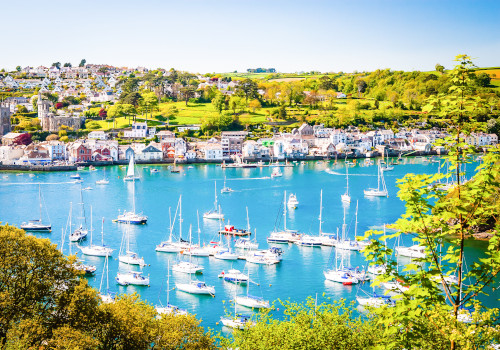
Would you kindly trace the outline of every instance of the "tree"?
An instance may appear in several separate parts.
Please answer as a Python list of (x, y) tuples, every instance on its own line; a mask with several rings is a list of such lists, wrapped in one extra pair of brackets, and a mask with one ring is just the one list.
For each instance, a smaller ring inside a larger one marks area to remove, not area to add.
[(55, 62), (54, 64), (53, 62), (51, 66), (55, 67), (59, 69), (61, 68), (61, 63), (59, 62)]
[(248, 78), (244, 80), (239, 82), (239, 83), (236, 87), (236, 92), (241, 95), (245, 97), (247, 103), (249, 98), (257, 98), (258, 94), (257, 89), (258, 91), (257, 83), (252, 80)]
[(363, 79), (359, 79), (356, 81), (356, 85), (357, 89), (359, 95), (364, 93), (365, 92), (368, 85), (367, 84)]
[[(372, 244), (364, 251), (368, 259), (380, 263), (387, 261), (387, 271), (376, 283), (393, 279), (410, 288), (403, 293), (396, 307), (391, 310), (387, 308), (379, 313), (381, 326), (387, 336), (393, 339), (386, 347), (394, 347), (396, 342), (407, 348), (427, 348), (421, 345), (419, 337), (429, 332), (429, 328), (435, 328), (443, 347), (455, 349), (470, 341), (471, 333), (461, 331), (458, 320), (459, 314), (463, 308), (476, 307), (472, 315), (477, 324), (473, 334), (488, 334), (493, 324), (492, 314), (497, 311), (484, 312), (476, 297), (486, 291), (500, 271), (500, 258), (498, 251), (500, 244), (500, 233), (498, 223), (498, 189), (500, 185), (500, 172), (498, 168), (500, 146), (485, 156), (474, 177), (466, 183), (462, 181), (464, 165), (469, 162), (469, 156), (474, 150), (464, 142), (464, 136), (479, 127), (473, 117), (480, 101), (474, 94), (474, 66), (469, 56), (461, 55), (456, 58), (459, 63), (449, 74), (453, 82), (448, 92), (430, 97), (424, 111), (448, 126), (448, 131), (453, 135), (441, 143), (448, 151), (447, 160), (457, 180), (456, 186), (449, 192), (440, 190), (436, 182), (448, 176), (443, 174), (427, 175), (407, 174), (399, 183), (399, 198), (405, 202), (406, 211), (394, 225), (397, 233), (386, 235), (380, 232), (368, 231), (364, 238), (372, 238)], [(390, 238), (396, 238), (404, 234), (414, 234), (413, 241), (425, 248), (425, 258), (415, 259), (413, 264), (407, 265), (404, 273), (397, 271), (395, 262), (390, 260), (392, 251), (386, 248), (382, 242)], [(472, 239), (477, 230), (487, 230), (492, 237), (483, 257), (464, 260), (465, 243), (467, 239)], [(447, 277), (454, 273), (458, 283), (452, 283)], [(442, 255), (440, 248), (445, 245)], [(432, 320), (432, 325), (426, 320)], [(399, 327), (389, 327), (395, 324)]]
[(168, 106), (165, 112), (165, 116), (167, 120), (167, 126), (171, 125), (170, 124), (170, 120), (173, 119), (178, 115), (179, 111), (175, 105), (171, 105), (169, 106)]
[(22, 68), (21, 66), (17, 66), (16, 69), (17, 72), (19, 72), (23, 69)]
[(214, 98), (211, 101), (212, 104), (216, 111), (221, 115), (223, 108), (224, 110), (226, 98), (221, 92), (217, 91)]
[(84, 67), (86, 63), (86, 59), (82, 59), (79, 64), (79, 67)]
[(159, 102), (158, 98), (154, 92), (150, 92), (142, 95), (141, 103), (146, 109), (146, 120), (147, 118), (147, 112), (149, 111), (152, 118), (152, 114), (153, 110), (157, 109)]
[(476, 77), (475, 81), (477, 86), (482, 87), (487, 87), (490, 85), (491, 79), (489, 75), (485, 73), (479, 73), (481, 74), (477, 74)]
[(333, 79), (326, 75), (319, 78), (319, 88), (323, 90), (336, 90), (338, 87), (335, 83)]
[[(14, 141), (14, 144), (19, 145), (28, 145), (32, 143), (31, 134), (27, 133), (23, 133), (17, 137)], [(1, 340), (1, 335), (0, 338)]]
[(142, 98), (141, 94), (138, 92), (133, 92), (129, 93), (123, 93), (120, 97), (120, 102), (124, 104), (128, 104), (132, 105), (136, 107), (138, 106)]
[(191, 86), (185, 86), (181, 88), (180, 91), (182, 98), (185, 102), (185, 103), (187, 107), (189, 99), (194, 97), (195, 95), (195, 91), (196, 91), (195, 87)]
[(256, 99), (254, 99), (250, 101), (248, 105), (252, 110), (252, 111), (254, 114), (256, 109), (260, 109), (262, 107), (260, 101)]
[(437, 63), (435, 67), (435, 69), (436, 71), (441, 73), (442, 75), (444, 72), (445, 67), (438, 63)]
[(65, 67), (72, 67), (72, 64), (68, 62), (69, 63), (65, 63), (64, 66)]
[(107, 118), (107, 113), (105, 109), (103, 108), (100, 109), (98, 114), (102, 121), (103, 120)]
[(310, 297), (305, 304), (279, 301), (283, 305), (279, 305), (285, 309), (283, 320), (279, 321), (273, 318), (270, 313), (262, 313), (257, 319), (256, 325), (241, 332), (234, 332), (232, 338), (222, 339), (222, 346), (226, 349), (238, 349), (242, 350), (265, 349), (275, 350), (282, 349), (302, 349), (306, 350), (321, 349), (366, 349), (373, 348), (377, 345), (380, 333), (377, 329), (373, 320), (354, 317), (352, 310), (344, 306), (343, 302), (327, 302), (318, 304)]

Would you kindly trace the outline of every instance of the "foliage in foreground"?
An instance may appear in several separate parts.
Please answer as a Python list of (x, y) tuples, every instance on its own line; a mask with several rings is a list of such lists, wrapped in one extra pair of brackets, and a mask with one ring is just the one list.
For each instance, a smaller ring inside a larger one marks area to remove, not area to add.
[(167, 316), (157, 319), (154, 307), (140, 300), (137, 295), (122, 295), (113, 304), (102, 304), (96, 290), (87, 285), (86, 280), (80, 278), (79, 274), (72, 266), (72, 259), (65, 258), (48, 239), (40, 239), (26, 234), (21, 230), (4, 224), (0, 229), (0, 348), (5, 349), (198, 349), (215, 349), (215, 343), (211, 334), (204, 331), (195, 316)]

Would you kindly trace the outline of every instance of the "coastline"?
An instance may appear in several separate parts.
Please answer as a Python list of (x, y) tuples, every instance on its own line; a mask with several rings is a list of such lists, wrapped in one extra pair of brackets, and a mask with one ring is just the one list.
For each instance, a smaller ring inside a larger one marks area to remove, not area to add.
[[(130, 160), (124, 159), (109, 162), (97, 161), (81, 162), (70, 165), (24, 165), (0, 164), (0, 171), (21, 171), (28, 172), (35, 171), (40, 172), (63, 171), (76, 171), (78, 166), (100, 166), (127, 165)], [(257, 163), (260, 161), (269, 163), (275, 161), (281, 162), (306, 161), (325, 161), (349, 159), (373, 159), (382, 157), (379, 152), (374, 152), (372, 157), (367, 157), (363, 154), (349, 154), (339, 153), (337, 157), (311, 156), (287, 157), (283, 159), (276, 160), (270, 157), (256, 158), (251, 158), (247, 157), (242, 159), (244, 163), (257, 166)], [(135, 164), (148, 165), (161, 165), (166, 164), (170, 165), (175, 164), (179, 165), (184, 164), (230, 164), (235, 162), (231, 158), (219, 160), (195, 159), (188, 159), (176, 160), (169, 158), (160, 160), (135, 160)], [(400, 154), (405, 157), (414, 157), (440, 155), (435, 151), (428, 152), (420, 151), (410, 151), (397, 153), (393, 152), (388, 155), (389, 158), (397, 158)]]

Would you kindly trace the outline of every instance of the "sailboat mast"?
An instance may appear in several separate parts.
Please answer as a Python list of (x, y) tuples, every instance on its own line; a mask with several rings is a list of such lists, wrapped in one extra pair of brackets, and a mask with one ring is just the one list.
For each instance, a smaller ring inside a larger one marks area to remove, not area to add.
[(286, 197), (286, 191), (284, 191), (284, 200), (283, 204), (284, 208), (284, 229), (285, 233), (287, 231), (286, 224), (287, 215), (287, 211), (286, 206), (287, 208)]
[(172, 231), (173, 229), (172, 224), (171, 211), (171, 207), (169, 207), (169, 226), (170, 234), (169, 241), (172, 242)]
[(40, 219), (39, 221), (41, 224), (42, 220), (42, 208), (41, 191), (41, 186), (39, 183), (39, 205)]
[(93, 243), (92, 239), (93, 235), (93, 220), (92, 215), (93, 217), (92, 212), (92, 206), (90, 206), (91, 221), (90, 230), (90, 245), (92, 248)]
[(322, 230), (322, 190), (321, 188), (320, 195), (320, 206), (319, 223), (319, 233), (321, 236)]
[(355, 222), (355, 233), (354, 237), (356, 238), (357, 234), (358, 216), (358, 199), (357, 202), (356, 207)]
[(381, 174), (382, 172), (380, 163), (379, 162), (378, 171), (378, 186), (377, 188), (379, 192), (380, 190), (380, 184)]
[(167, 308), (169, 304), (169, 283), (170, 273), (169, 275), (170, 269), (170, 260), (168, 260), (167, 267)]
[(247, 221), (247, 230), (250, 231), (250, 225), (249, 220), (248, 207), (246, 207)]
[(182, 195), (180, 195), (179, 202), (179, 239), (181, 242), (182, 238)]
[(348, 171), (348, 167), (346, 163), (346, 184), (347, 182), (346, 190), (346, 194), (349, 195), (349, 182)]
[(217, 195), (216, 180), (214, 183), (215, 187), (214, 190), (215, 190), (214, 194), (215, 192), (215, 199), (214, 204), (215, 210), (216, 212), (218, 208)]

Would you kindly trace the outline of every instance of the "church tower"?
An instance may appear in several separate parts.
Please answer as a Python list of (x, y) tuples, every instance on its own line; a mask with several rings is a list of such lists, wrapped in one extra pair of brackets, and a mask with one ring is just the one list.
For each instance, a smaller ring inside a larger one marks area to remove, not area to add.
[(11, 130), (11, 121), (10, 117), (11, 117), (10, 107), (7, 105), (5, 106), (0, 103), (0, 137), (10, 132)]
[(48, 100), (43, 100), (41, 93), (39, 91), (38, 96), (37, 104), (38, 112), (38, 117), (40, 121), (43, 130), (49, 130), (49, 122), (48, 118), (50, 103)]

